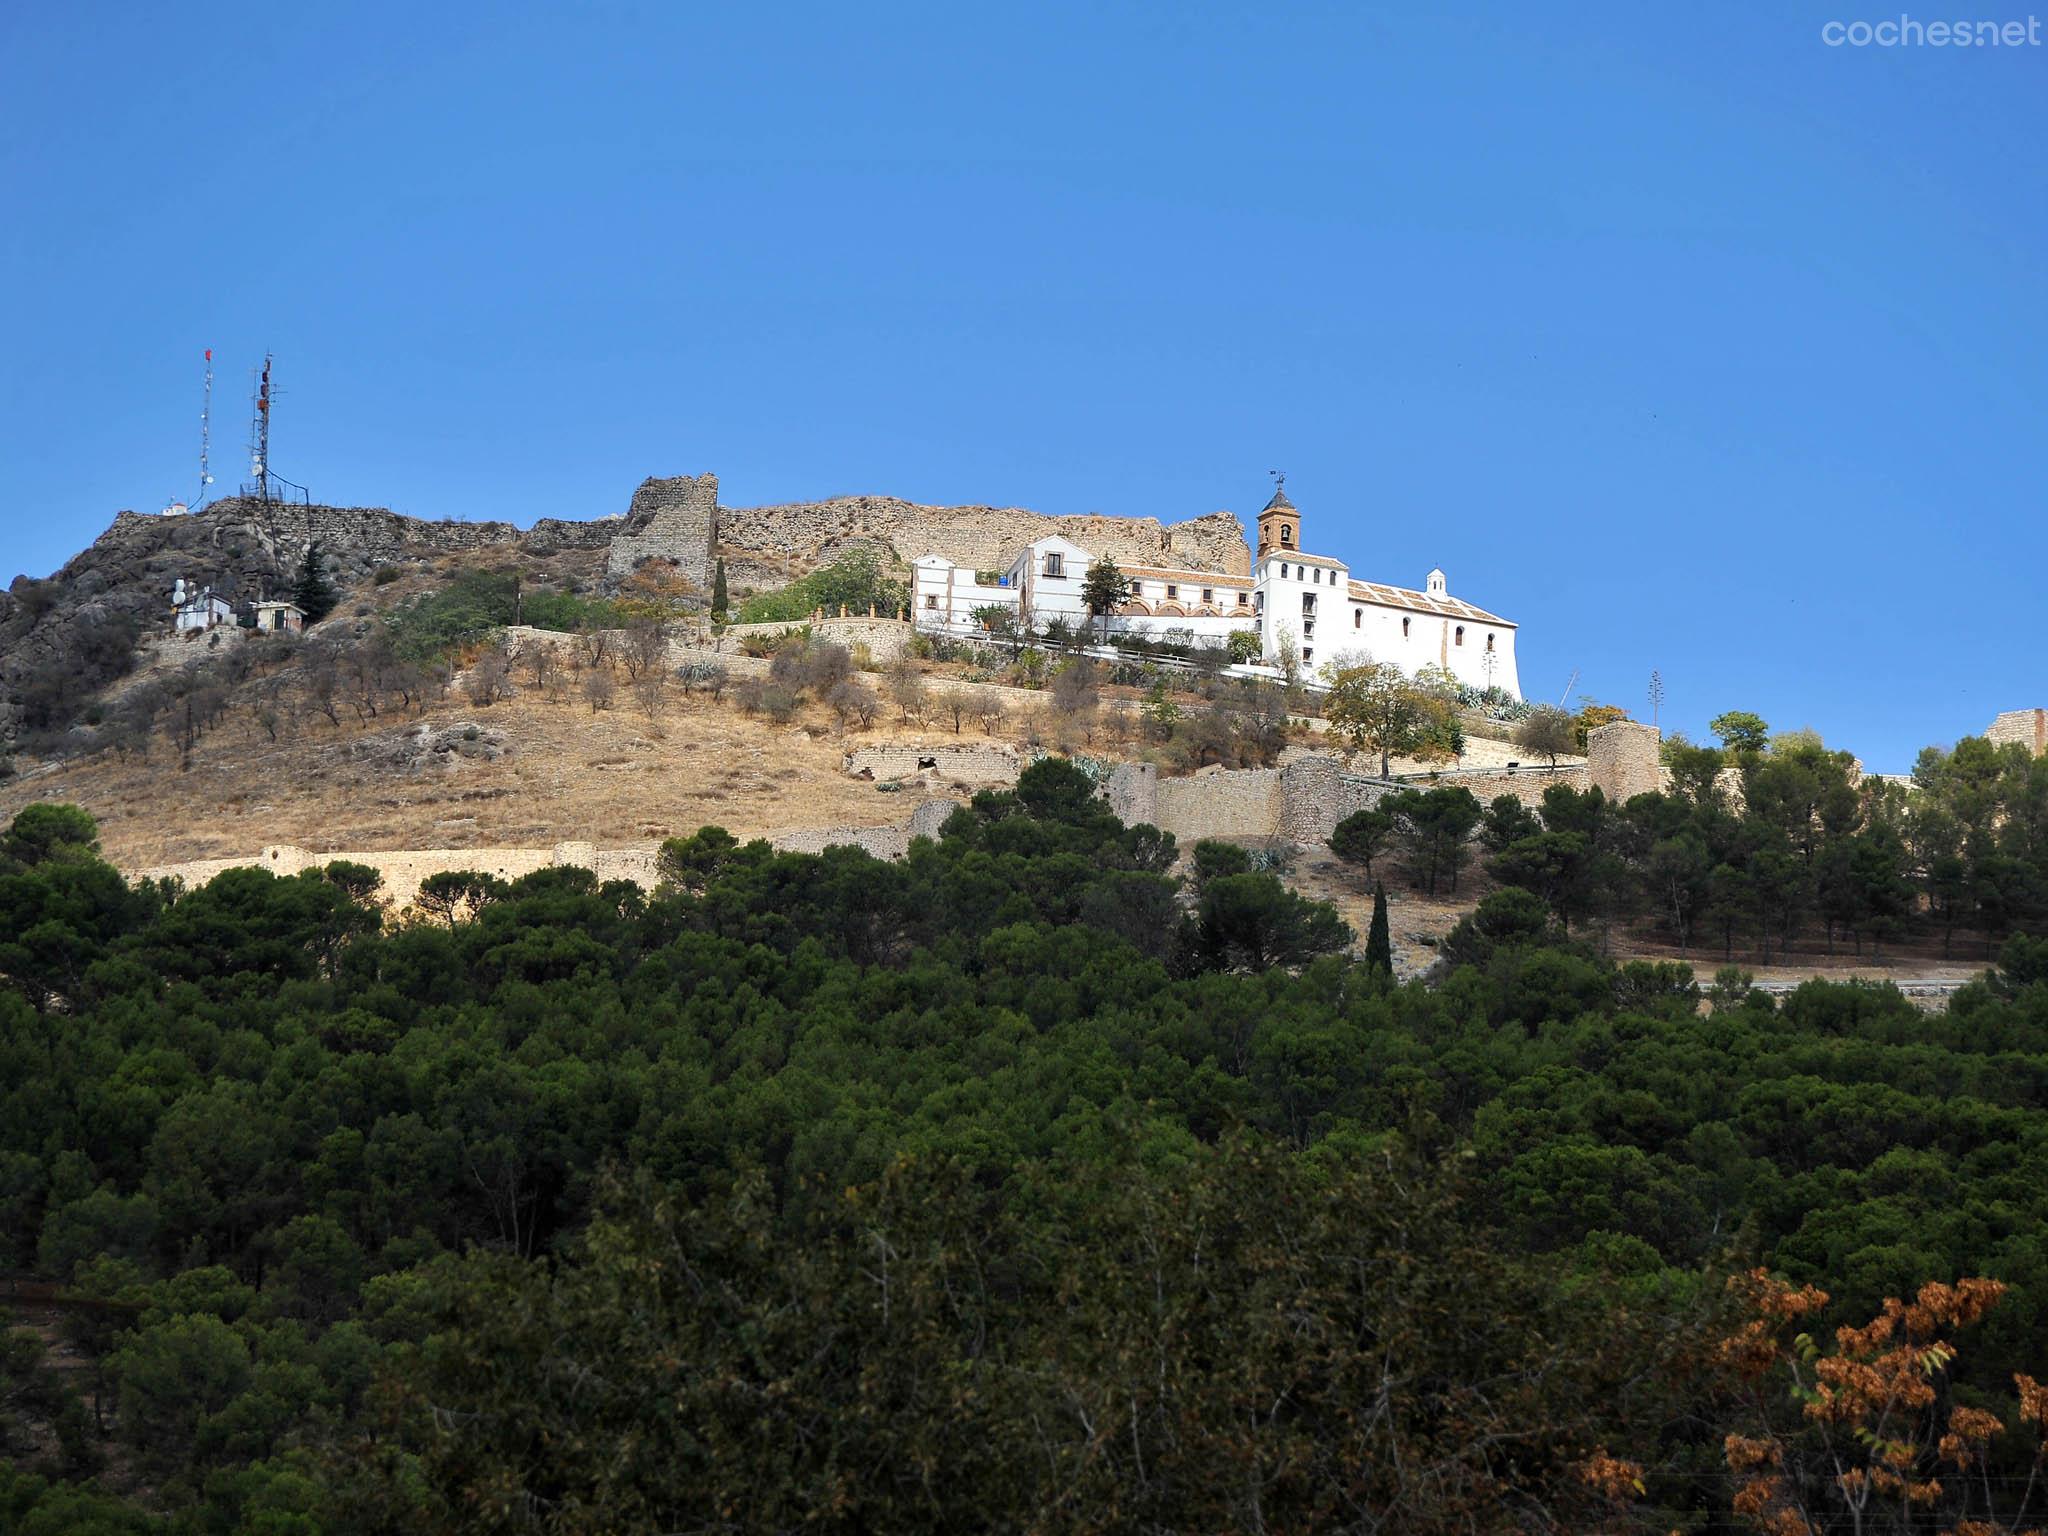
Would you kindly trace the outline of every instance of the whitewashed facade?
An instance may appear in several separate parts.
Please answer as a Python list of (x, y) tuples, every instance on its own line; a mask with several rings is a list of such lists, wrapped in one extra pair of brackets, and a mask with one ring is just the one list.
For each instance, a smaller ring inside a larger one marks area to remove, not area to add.
[(189, 588), (181, 578), (175, 585), (172, 597), (173, 626), (176, 632), (204, 631), (235, 624), (234, 607), (210, 588)]
[[(1311, 674), (1334, 662), (1365, 658), (1398, 665), (1410, 674), (1436, 666), (1475, 688), (1496, 687), (1520, 699), (1514, 623), (1451, 595), (1442, 569), (1430, 571), (1421, 590), (1353, 579), (1346, 562), (1299, 549), (1299, 513), (1280, 489), (1259, 515), (1257, 551), (1250, 578), (1133, 566), (1121, 568), (1132, 583), (1131, 599), (1105, 621), (1108, 632), (1158, 639), (1182, 631), (1198, 642), (1223, 644), (1234, 630), (1258, 635), (1262, 660), (1275, 663), (1290, 642)], [(960, 634), (979, 628), (975, 610), (1003, 606), (1039, 630), (1056, 617), (1079, 629), (1090, 621), (1081, 592), (1093, 553), (1055, 534), (1023, 548), (996, 584), (985, 584), (945, 557), (930, 553), (913, 562), (912, 601), (914, 623), (927, 631)]]

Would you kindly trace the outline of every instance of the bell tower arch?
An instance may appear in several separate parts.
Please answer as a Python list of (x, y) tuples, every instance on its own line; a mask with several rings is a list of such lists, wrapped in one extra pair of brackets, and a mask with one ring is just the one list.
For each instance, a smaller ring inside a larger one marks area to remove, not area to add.
[(1286, 554), (1300, 552), (1300, 515), (1284, 490), (1284, 473), (1275, 472), (1276, 488), (1271, 498), (1259, 515), (1257, 521), (1257, 557), (1262, 560), (1270, 554)]

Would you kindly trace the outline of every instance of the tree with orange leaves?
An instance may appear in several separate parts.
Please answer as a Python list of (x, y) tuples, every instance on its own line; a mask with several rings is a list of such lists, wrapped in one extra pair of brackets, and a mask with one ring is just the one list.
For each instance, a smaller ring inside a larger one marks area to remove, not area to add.
[[(1812, 1286), (1796, 1288), (1758, 1268), (1729, 1280), (1747, 1319), (1719, 1348), (1720, 1361), (1738, 1381), (1750, 1431), (1727, 1434), (1723, 1453), (1735, 1481), (1734, 1512), (1767, 1536), (1831, 1536), (1835, 1533), (1941, 1532), (1945, 1536), (2040, 1536), (2025, 1527), (2048, 1452), (2048, 1388), (2016, 1373), (2018, 1422), (2032, 1427), (2035, 1445), (2024, 1476), (1993, 1478), (1988, 1466), (1990, 1443), (2008, 1427), (1999, 1414), (1953, 1401), (1948, 1372), (1958, 1353), (1949, 1335), (1984, 1318), (2006, 1291), (2001, 1281), (1979, 1278), (1923, 1285), (1910, 1303), (1890, 1297), (1867, 1326), (1836, 1328), (1830, 1350), (1799, 1326), (1828, 1304), (1828, 1294)], [(1796, 1415), (1774, 1410), (1787, 1375)]]

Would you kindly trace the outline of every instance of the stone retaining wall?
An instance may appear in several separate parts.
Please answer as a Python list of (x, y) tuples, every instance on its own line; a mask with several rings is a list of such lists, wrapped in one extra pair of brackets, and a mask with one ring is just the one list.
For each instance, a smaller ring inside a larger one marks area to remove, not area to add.
[(729, 625), (724, 632), (726, 645), (736, 645), (752, 637), (771, 641), (793, 630), (807, 629), (813, 639), (851, 647), (863, 645), (878, 664), (893, 661), (904, 652), (915, 632), (913, 626), (905, 620), (848, 616), (844, 618), (830, 617), (768, 623)]

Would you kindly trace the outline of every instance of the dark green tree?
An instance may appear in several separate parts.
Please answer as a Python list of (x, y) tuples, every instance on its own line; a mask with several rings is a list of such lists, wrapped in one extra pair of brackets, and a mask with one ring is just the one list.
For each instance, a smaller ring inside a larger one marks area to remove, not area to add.
[(1088, 569), (1084, 578), (1081, 595), (1084, 606), (1099, 627), (1106, 623), (1106, 618), (1130, 598), (1131, 584), (1112, 558), (1105, 554), (1097, 559)]
[(1362, 809), (1349, 815), (1337, 824), (1328, 840), (1328, 846), (1341, 860), (1362, 867), (1366, 878), (1373, 879), (1373, 861), (1386, 847), (1392, 836), (1396, 821), (1395, 815), (1384, 809), (1376, 806)]
[(320, 542), (316, 540), (309, 543), (303, 555), (293, 588), (292, 601), (305, 612), (308, 624), (316, 623), (328, 616), (339, 603), (339, 594), (327, 572)]
[(1388, 977), (1392, 976), (1392, 955), (1387, 900), (1383, 885), (1375, 881), (1373, 904), (1364, 959), (1369, 972)]
[(711, 612), (715, 620), (723, 621), (729, 610), (729, 595), (725, 563), (721, 556), (716, 563), (711, 598)]

